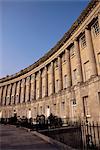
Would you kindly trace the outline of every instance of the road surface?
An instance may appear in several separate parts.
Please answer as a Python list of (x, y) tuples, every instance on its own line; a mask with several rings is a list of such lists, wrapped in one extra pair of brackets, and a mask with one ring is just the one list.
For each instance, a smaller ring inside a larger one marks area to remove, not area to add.
[(58, 150), (58, 148), (54, 145), (50, 145), (52, 144), (48, 143), (40, 138), (36, 136), (30, 132), (29, 132), (26, 130), (22, 128), (16, 128), (15, 126), (7, 125), (0, 125), (0, 150)]

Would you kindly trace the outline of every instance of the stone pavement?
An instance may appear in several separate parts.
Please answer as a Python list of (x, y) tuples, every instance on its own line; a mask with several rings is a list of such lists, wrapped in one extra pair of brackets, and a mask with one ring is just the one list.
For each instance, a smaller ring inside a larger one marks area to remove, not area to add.
[(0, 125), (0, 150), (58, 150), (58, 148), (56, 146), (49, 143), (43, 140), (30, 132), (29, 132), (22, 128), (16, 128), (15, 126), (5, 125)]

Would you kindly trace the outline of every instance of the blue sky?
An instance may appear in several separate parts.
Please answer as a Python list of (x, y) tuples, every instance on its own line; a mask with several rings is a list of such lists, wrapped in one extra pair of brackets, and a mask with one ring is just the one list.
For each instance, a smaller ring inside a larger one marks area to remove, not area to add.
[(77, 18), (85, 7), (86, 7), (89, 2), (89, 0), (56, 0), (36, 0), (38, 1), (32, 0), (0, 0), (0, 79), (4, 76), (13, 74), (27, 67), (32, 64), (41, 57), (55, 45), (61, 38), (64, 34), (70, 28), (73, 23)]

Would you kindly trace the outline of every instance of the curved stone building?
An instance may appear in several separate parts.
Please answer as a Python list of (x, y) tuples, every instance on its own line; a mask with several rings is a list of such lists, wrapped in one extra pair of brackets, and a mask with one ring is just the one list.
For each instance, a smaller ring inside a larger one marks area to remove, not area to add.
[(73, 121), (83, 119), (87, 117), (89, 120), (93, 120), (100, 121), (100, 0), (92, 0), (71, 27), (68, 32), (67, 31), (59, 42), (48, 52), (41, 58), (36, 62), (27, 68), (13, 75), (0, 79), (0, 117), (7, 118), (14, 116), (15, 112), (19, 117), (25, 116), (34, 118), (38, 115), (43, 114), (47, 117), (49, 116), (50, 112), (62, 118), (66, 118)]

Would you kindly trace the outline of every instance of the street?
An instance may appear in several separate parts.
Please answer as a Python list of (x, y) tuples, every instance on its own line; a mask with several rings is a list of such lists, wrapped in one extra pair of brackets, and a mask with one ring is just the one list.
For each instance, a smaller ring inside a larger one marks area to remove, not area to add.
[(59, 148), (56, 148), (56, 146), (50, 144), (38, 137), (33, 134), (22, 128), (16, 128), (15, 126), (7, 125), (0, 125), (0, 149), (3, 150), (56, 150)]

